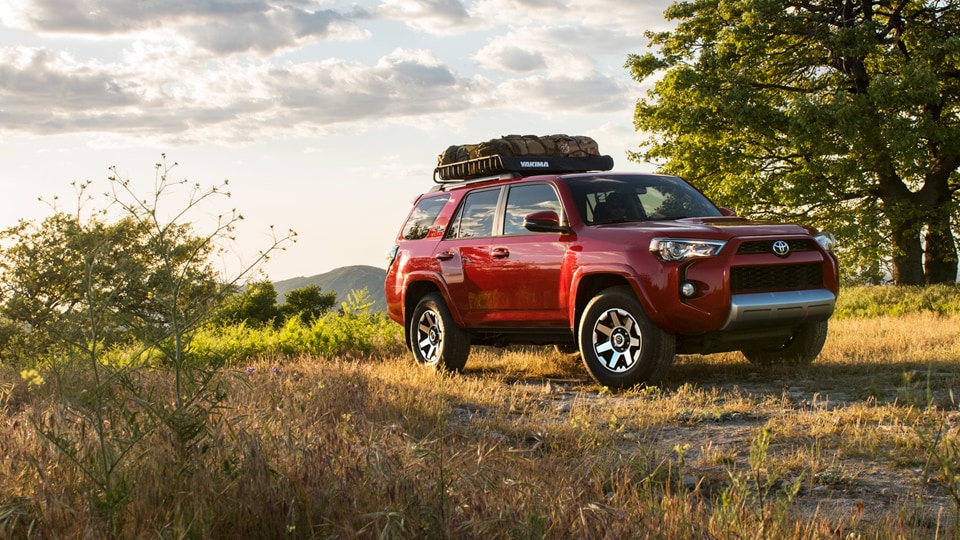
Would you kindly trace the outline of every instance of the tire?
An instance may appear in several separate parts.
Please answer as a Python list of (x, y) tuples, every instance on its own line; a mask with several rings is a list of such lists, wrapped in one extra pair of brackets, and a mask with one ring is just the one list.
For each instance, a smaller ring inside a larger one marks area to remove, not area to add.
[(800, 366), (809, 364), (818, 357), (825, 343), (828, 331), (828, 321), (803, 324), (795, 334), (783, 343), (745, 348), (741, 352), (751, 363), (764, 366), (785, 365), (791, 365)]
[(421, 299), (414, 310), (407, 331), (410, 348), (417, 363), (444, 371), (458, 372), (463, 369), (470, 351), (470, 337), (468, 333), (456, 325), (441, 294), (432, 292)]
[(602, 385), (617, 389), (627, 388), (640, 384), (658, 384), (668, 372), (674, 356), (675, 346), (675, 337), (654, 325), (645, 314), (639, 302), (629, 287), (616, 287), (602, 291), (587, 304), (579, 323), (578, 340), (584, 364), (595, 380)]

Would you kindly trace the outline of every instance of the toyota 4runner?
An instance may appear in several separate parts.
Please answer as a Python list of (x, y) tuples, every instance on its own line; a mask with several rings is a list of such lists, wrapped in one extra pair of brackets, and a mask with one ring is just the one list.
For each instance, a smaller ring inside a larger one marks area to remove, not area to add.
[(389, 317), (404, 326), (408, 345), (418, 363), (456, 371), (463, 369), (472, 344), (552, 344), (578, 350), (588, 371), (599, 384), (614, 388), (656, 383), (667, 373), (675, 354), (739, 351), (753, 364), (810, 363), (820, 354), (838, 293), (838, 265), (831, 235), (797, 225), (753, 221), (716, 206), (699, 191), (678, 177), (657, 174), (613, 173), (611, 157), (495, 156), (438, 167), (434, 173), (435, 188), (417, 199), (390, 252), (385, 288)]

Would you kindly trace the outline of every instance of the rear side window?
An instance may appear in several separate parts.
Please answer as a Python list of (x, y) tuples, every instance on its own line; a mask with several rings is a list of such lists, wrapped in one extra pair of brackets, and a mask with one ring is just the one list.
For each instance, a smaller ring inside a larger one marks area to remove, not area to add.
[(448, 239), (488, 237), (493, 235), (495, 215), (500, 193), (500, 188), (476, 191), (467, 195), (454, 218), (447, 235)]
[(417, 204), (411, 213), (402, 231), (402, 238), (405, 240), (416, 240), (425, 238), (434, 222), (444, 206), (449, 199), (449, 194), (435, 197), (421, 199)]

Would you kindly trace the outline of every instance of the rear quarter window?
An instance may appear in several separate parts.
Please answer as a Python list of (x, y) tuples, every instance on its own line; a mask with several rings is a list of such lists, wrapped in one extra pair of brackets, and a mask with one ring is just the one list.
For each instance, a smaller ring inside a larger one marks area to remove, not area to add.
[(417, 240), (425, 238), (428, 234), (431, 227), (449, 199), (449, 195), (441, 195), (441, 196), (426, 198), (422, 199), (416, 204), (402, 230), (401, 237), (405, 240)]

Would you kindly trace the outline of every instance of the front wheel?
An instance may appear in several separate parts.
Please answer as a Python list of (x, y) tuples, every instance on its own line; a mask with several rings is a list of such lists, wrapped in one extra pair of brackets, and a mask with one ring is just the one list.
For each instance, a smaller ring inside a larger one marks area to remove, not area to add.
[(791, 337), (782, 343), (770, 344), (745, 348), (740, 352), (752, 363), (766, 366), (781, 365), (806, 365), (811, 363), (820, 353), (825, 343), (828, 331), (828, 325), (827, 321), (803, 324)]
[(597, 382), (611, 388), (626, 388), (643, 383), (658, 384), (666, 374), (673, 360), (675, 348), (675, 337), (659, 328), (648, 319), (631, 289), (627, 287), (617, 287), (603, 291), (589, 302), (584, 311), (579, 324), (578, 337), (581, 354), (586, 367)]
[(468, 333), (456, 325), (441, 294), (432, 293), (423, 297), (417, 305), (410, 319), (407, 333), (411, 350), (417, 362), (422, 365), (434, 367), (440, 370), (458, 372), (462, 370), (469, 355), (470, 345), (470, 338)]

